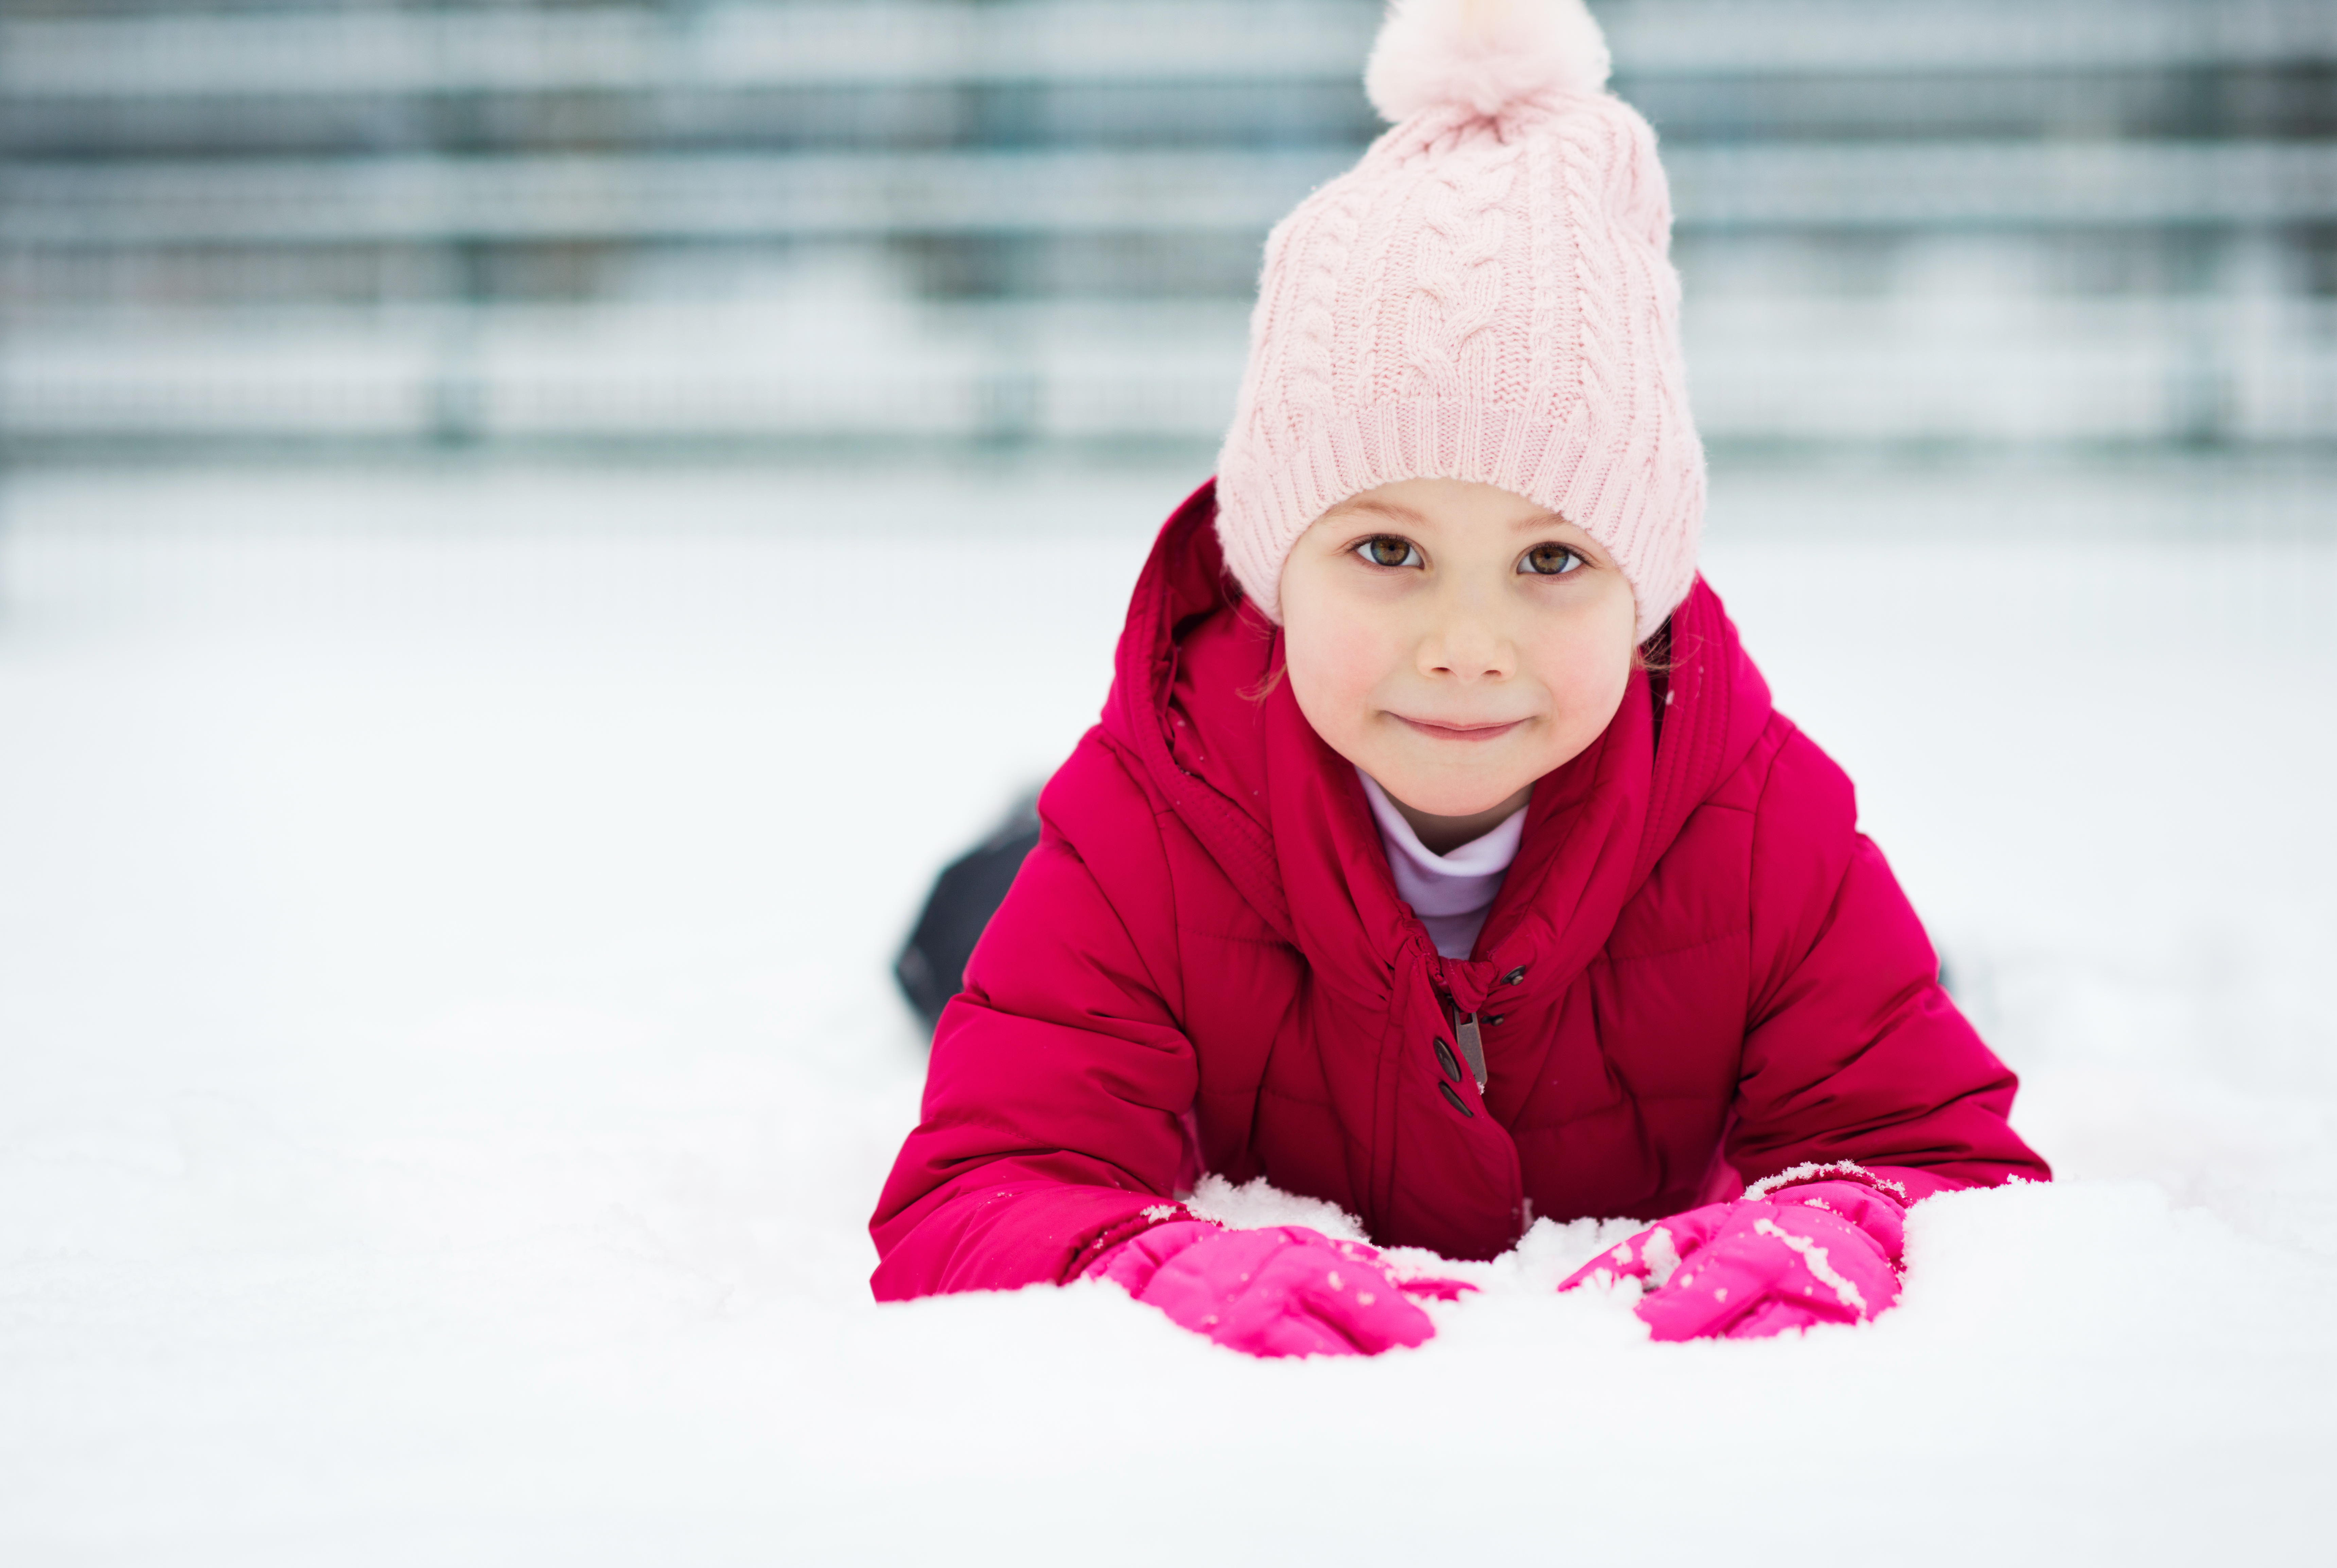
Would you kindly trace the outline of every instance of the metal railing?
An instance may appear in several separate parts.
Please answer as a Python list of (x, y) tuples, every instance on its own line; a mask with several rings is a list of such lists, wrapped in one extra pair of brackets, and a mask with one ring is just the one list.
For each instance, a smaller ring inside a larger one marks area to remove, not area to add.
[[(1207, 442), (1229, 413), (1258, 240), (1298, 196), (1349, 162), (1374, 127), (1356, 80), (1379, 13), (1375, 0), (1010, 0), (1006, 3), (730, 4), (681, 6), (371, 5), (195, 13), (156, 7), (0, 18), (0, 439), (24, 444), (152, 440), (822, 441), (860, 439)], [(2337, 6), (2317, 0), (1618, 0), (1602, 6), (1624, 91), (1657, 119), (1674, 189), (1699, 419), (1719, 443), (2337, 443)]]
[[(1051, 81), (1351, 80), (1357, 73), (1379, 16), (1375, 5), (1343, 0), (1014, 0), (1002, 4), (877, 0), (868, 4), (730, 4), (692, 7), (400, 8), (30, 18), (0, 22), (0, 93), (25, 96), (166, 94), (220, 96), (669, 90)], [(1965, 0), (1931, 6), (1873, 0), (1630, 0), (1599, 7), (1620, 69), (1629, 76), (2207, 69), (2337, 62), (2337, 14), (2320, 0)]]

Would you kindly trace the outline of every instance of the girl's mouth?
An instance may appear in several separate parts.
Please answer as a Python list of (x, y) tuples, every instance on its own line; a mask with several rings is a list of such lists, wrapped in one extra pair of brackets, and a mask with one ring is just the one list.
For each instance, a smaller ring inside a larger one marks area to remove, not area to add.
[(1414, 719), (1400, 715), (1393, 716), (1418, 732), (1433, 738), (1467, 742), (1490, 741), (1509, 734), (1528, 721), (1523, 720), (1481, 725), (1449, 725)]

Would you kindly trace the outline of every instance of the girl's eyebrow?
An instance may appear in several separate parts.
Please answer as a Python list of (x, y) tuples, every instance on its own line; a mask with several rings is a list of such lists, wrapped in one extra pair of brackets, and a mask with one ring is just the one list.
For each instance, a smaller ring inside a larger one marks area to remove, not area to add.
[(1355, 498), (1331, 509), (1326, 515), (1334, 517), (1365, 511), (1374, 512), (1393, 521), (1418, 525), (1425, 521), (1422, 514), (1399, 503), (1374, 499)]
[[(1358, 497), (1341, 502), (1325, 513), (1326, 519), (1366, 512), (1374, 513), (1388, 520), (1414, 526), (1426, 526), (1430, 521), (1422, 513), (1399, 502), (1377, 499)], [(1530, 532), (1556, 523), (1574, 527), (1562, 514), (1555, 511), (1544, 511), (1516, 518), (1510, 526), (1512, 532)]]

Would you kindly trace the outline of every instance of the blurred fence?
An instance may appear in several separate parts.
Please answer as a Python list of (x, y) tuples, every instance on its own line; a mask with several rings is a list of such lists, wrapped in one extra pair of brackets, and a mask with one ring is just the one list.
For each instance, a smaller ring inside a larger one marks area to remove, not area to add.
[[(144, 444), (1041, 443), (1207, 445), (1229, 416), (1260, 241), (1269, 224), (1375, 131), (1357, 79), (1379, 14), (1376, 0), (1059, 0), (414, 6), (359, 3), (220, 9), (11, 0), (0, 16), (0, 438), (19, 453)], [(2303, 0), (1609, 0), (1619, 88), (1656, 121), (1675, 187), (1698, 417), (1719, 448), (2337, 448), (2337, 4)]]

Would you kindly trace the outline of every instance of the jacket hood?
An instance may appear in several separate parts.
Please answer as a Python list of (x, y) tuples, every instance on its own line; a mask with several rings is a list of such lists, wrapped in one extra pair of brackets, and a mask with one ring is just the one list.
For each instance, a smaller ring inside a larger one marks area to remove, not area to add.
[[(1398, 898), (1355, 771), (1315, 735), (1279, 674), (1281, 635), (1232, 585), (1216, 538), (1214, 481), (1194, 492), (1165, 523), (1137, 583), (1120, 644), (1102, 728), (1138, 765), (1266, 925), (1318, 965), (1336, 965), (1354, 945), (1333, 933), (1360, 920), (1368, 938), (1354, 982), (1368, 985), (1395, 948), (1433, 946)], [(1772, 715), (1769, 693), (1716, 597), (1699, 577), (1668, 622), (1667, 667), (1656, 675), (1638, 672), (1614, 720), (1583, 754), (1536, 783), (1523, 840), (1472, 961), (1432, 960), (1464, 1011), (1477, 1006), (1508, 956), (1528, 952), (1578, 967), (1603, 944), (1616, 915), (1678, 835), (1691, 813), (1745, 760)]]

